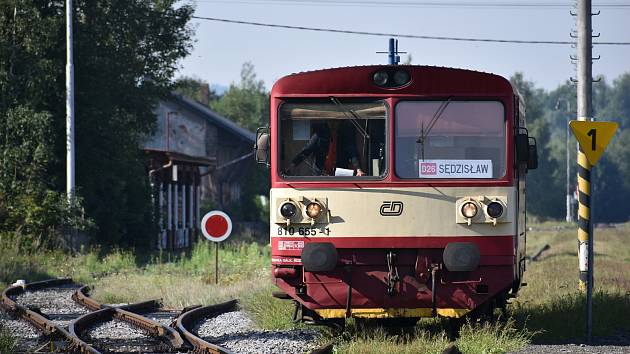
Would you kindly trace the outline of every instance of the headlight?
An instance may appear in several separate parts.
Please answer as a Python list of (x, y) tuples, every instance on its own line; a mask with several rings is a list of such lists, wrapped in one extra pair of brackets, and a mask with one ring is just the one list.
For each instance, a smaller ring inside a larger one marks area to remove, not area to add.
[(297, 213), (297, 209), (296, 205), (292, 202), (286, 202), (281, 205), (280, 210), (280, 214), (287, 219), (289, 219), (293, 217)]
[(411, 78), (409, 73), (403, 70), (399, 70), (394, 73), (393, 78), (394, 83), (398, 86), (402, 86), (406, 84), (410, 81), (410, 77)]
[(310, 218), (315, 219), (320, 215), (322, 210), (322, 206), (318, 203), (316, 202), (312, 202), (307, 205), (306, 209), (306, 213)]
[(378, 86), (385, 86), (387, 83), (389, 79), (389, 77), (387, 73), (383, 71), (379, 71), (373, 74), (373, 82)]
[(494, 201), (494, 202), (489, 203), (486, 208), (486, 210), (489, 216), (493, 218), (498, 218), (502, 215), (503, 211), (503, 206), (498, 202)]
[(464, 203), (463, 203), (461, 207), (461, 211), (462, 215), (466, 218), (471, 218), (475, 217), (478, 211), (478, 207), (477, 206), (474, 202), (469, 201)]

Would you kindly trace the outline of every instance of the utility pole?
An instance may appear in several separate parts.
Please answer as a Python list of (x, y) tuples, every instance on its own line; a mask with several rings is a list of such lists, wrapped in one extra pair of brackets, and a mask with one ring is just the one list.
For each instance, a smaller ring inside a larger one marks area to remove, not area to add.
[(570, 158), (569, 143), (570, 138), (569, 129), (569, 119), (568, 119), (570, 112), (570, 106), (567, 100), (567, 120), (565, 128), (566, 132), (566, 141), (565, 145), (566, 155), (566, 216), (565, 221), (568, 223), (574, 222), (573, 221), (571, 206), (570, 180), (570, 161), (569, 163)]
[(66, 76), (66, 163), (67, 170), (66, 185), (67, 196), (69, 203), (73, 201), (75, 190), (75, 156), (74, 133), (74, 80), (73, 51), (72, 0), (66, 0), (66, 37), (67, 53)]
[[(73, 54), (73, 28), (72, 23), (73, 17), (72, 15), (73, 11), (72, 0), (66, 0), (66, 46), (67, 52), (66, 75), (66, 189), (68, 205), (74, 204), (75, 190), (75, 158), (74, 125), (74, 77)], [(77, 237), (77, 230), (73, 227), (69, 232), (68, 236), (69, 240), (70, 248), (74, 250)]]
[(569, 223), (574, 221), (573, 220), (571, 205), (570, 180), (570, 153), (569, 149), (570, 133), (569, 123), (571, 111), (570, 106), (570, 101), (562, 98), (557, 100), (555, 109), (559, 111), (560, 103), (563, 100), (566, 104), (566, 110), (567, 114), (565, 130), (566, 130), (566, 141), (565, 145), (566, 155), (566, 214), (565, 221)]
[[(592, 190), (591, 185), (592, 181), (591, 165), (581, 148), (578, 148), (577, 162), (578, 166), (578, 180), (579, 198), (578, 221), (579, 289), (587, 292), (587, 341), (591, 343), (592, 333), (592, 301), (593, 279), (593, 223), (591, 211), (593, 207), (591, 200)], [(578, 40), (577, 46), (578, 54), (577, 103), (577, 121), (587, 121), (592, 120), (592, 23), (591, 0), (578, 0), (577, 22)]]

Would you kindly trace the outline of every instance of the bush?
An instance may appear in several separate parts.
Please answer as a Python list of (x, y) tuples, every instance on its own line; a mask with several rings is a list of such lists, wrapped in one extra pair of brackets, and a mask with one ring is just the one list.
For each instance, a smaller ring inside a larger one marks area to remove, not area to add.
[(0, 210), (0, 233), (18, 246), (21, 250), (32, 249), (59, 244), (64, 232), (72, 228), (80, 230), (90, 229), (93, 225), (90, 220), (85, 220), (82, 215), (81, 199), (76, 199), (68, 203), (66, 194), (55, 191), (49, 173), (55, 160), (54, 155), (52, 119), (48, 113), (35, 111), (26, 106), (18, 106), (7, 111), (5, 115), (0, 115), (0, 125), (4, 130), (0, 139)]

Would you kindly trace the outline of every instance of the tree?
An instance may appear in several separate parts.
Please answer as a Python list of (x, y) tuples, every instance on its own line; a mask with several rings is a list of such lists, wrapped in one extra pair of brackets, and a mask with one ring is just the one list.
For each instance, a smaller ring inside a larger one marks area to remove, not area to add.
[(202, 104), (209, 106), (210, 102), (218, 100), (220, 97), (216, 92), (210, 89), (209, 84), (205, 81), (198, 78), (190, 77), (181, 77), (176, 81), (175, 86), (175, 91), (184, 96), (193, 99)]
[[(188, 25), (194, 9), (186, 4), (175, 6), (176, 0), (147, 1), (143, 0), (122, 1), (118, 0), (74, 0), (74, 17), (76, 140), (77, 192), (83, 197), (87, 215), (95, 220), (98, 227), (96, 236), (100, 243), (136, 245), (146, 244), (153, 234), (150, 195), (143, 157), (138, 147), (145, 136), (153, 131), (155, 123), (153, 108), (161, 97), (165, 97), (172, 88), (172, 80), (178, 61), (190, 52), (192, 31)], [(64, 1), (15, 0), (0, 2), (0, 117), (19, 106), (28, 106), (33, 112), (46, 114), (51, 131), (51, 148), (54, 158), (49, 161), (44, 179), (47, 190), (64, 191), (65, 169), (65, 49)]]
[[(510, 80), (522, 96), (526, 109), (527, 127), (530, 135), (537, 139), (539, 165), (538, 170), (530, 171), (527, 177), (527, 207), (532, 214), (545, 217), (560, 217), (562, 209), (562, 197), (564, 189), (557, 185), (556, 181), (553, 177), (554, 171), (558, 171), (558, 166), (551, 156), (552, 135), (551, 126), (548, 121), (546, 107), (548, 103), (548, 97), (546, 92), (540, 88), (536, 88), (533, 82), (525, 80), (522, 73), (516, 73)], [(557, 191), (557, 193), (549, 193), (550, 190)]]
[(263, 80), (257, 80), (253, 63), (247, 62), (243, 64), (241, 71), (241, 80), (239, 84), (232, 83), (225, 94), (218, 100), (211, 102), (210, 106), (214, 111), (248, 129), (254, 130), (258, 127), (263, 125), (269, 115), (269, 93), (265, 90)]
[(620, 77), (613, 81), (613, 86), (606, 91), (606, 96), (608, 99), (606, 103), (597, 116), (601, 119), (611, 120), (619, 122), (621, 130), (622, 129), (630, 128), (630, 72), (627, 72), (620, 76)]

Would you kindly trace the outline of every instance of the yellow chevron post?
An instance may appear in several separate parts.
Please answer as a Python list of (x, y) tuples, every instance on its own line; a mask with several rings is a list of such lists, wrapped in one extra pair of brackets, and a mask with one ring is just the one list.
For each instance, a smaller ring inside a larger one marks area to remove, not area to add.
[(591, 174), (592, 166), (596, 164), (616, 131), (618, 124), (614, 122), (599, 122), (584, 120), (574, 121), (570, 121), (570, 126), (580, 145), (577, 158), (578, 168), (578, 173), (577, 177), (578, 185), (578, 241), (579, 289), (586, 292), (588, 283), (592, 281), (589, 272), (588, 266), (592, 261), (592, 242), (591, 195)]
[(579, 284), (580, 291), (586, 291), (588, 280), (588, 244), (591, 238), (590, 207), (590, 201), (591, 165), (585, 155), (581, 146), (578, 151), (578, 203), (578, 230)]

